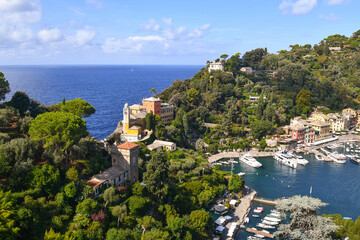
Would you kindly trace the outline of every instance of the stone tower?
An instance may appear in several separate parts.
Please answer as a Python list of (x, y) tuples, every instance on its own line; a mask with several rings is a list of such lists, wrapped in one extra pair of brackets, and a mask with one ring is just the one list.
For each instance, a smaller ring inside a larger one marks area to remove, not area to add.
[(130, 142), (126, 142), (116, 147), (119, 153), (118, 159), (114, 159), (113, 161), (113, 165), (119, 164), (121, 166), (128, 170), (129, 181), (132, 183), (139, 180), (138, 163), (139, 149), (138, 145), (135, 144)]

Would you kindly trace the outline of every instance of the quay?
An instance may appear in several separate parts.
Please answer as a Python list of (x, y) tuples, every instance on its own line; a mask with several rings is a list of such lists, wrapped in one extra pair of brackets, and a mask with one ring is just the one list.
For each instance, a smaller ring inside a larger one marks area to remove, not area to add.
[(277, 201), (271, 200), (260, 198), (254, 198), (254, 202), (256, 202), (268, 205), (275, 206), (277, 205), (276, 202)]
[(247, 228), (246, 231), (249, 232), (262, 235), (266, 237), (271, 238), (271, 239), (275, 237), (272, 235), (272, 234), (257, 230), (251, 228)]
[[(247, 187), (245, 189), (247, 195), (242, 198), (240, 203), (235, 209), (234, 213), (229, 216), (236, 217), (237, 215), (238, 219), (236, 225), (239, 227), (243, 224), (250, 211), (253, 199), (254, 199), (257, 194), (258, 193), (254, 190)], [(228, 237), (227, 238), (228, 231), (232, 223), (231, 221), (227, 223), (225, 227), (226, 227), (221, 236), (221, 239), (227, 239)], [(239, 230), (237, 234), (240, 232)]]

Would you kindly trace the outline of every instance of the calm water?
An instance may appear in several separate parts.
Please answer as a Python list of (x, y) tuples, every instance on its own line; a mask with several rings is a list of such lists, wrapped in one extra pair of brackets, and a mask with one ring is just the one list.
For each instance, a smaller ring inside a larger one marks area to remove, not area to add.
[(141, 103), (142, 99), (151, 96), (150, 91), (153, 87), (159, 92), (168, 87), (177, 79), (183, 80), (191, 77), (200, 70), (202, 66), (126, 66), (122, 65), (120, 66), (0, 66), (0, 71), (4, 73), (6, 78), (10, 83), (12, 93), (7, 95), (8, 99), (17, 91), (24, 91), (32, 98), (37, 100), (46, 105), (60, 103), (64, 97), (68, 100), (80, 97), (93, 105), (96, 109), (96, 113), (86, 119), (89, 132), (95, 137), (102, 139), (106, 137), (114, 131), (118, 123), (122, 118), (122, 110), (125, 103), (134, 104)]
[[(238, 164), (234, 164), (234, 173), (245, 172), (246, 174), (243, 178), (248, 186), (256, 190), (260, 197), (272, 199), (297, 195), (310, 195), (310, 188), (312, 185), (312, 197), (320, 198), (324, 202), (329, 203), (328, 206), (321, 208), (321, 213), (329, 214), (340, 213), (341, 215), (355, 219), (360, 215), (360, 166), (356, 165), (349, 161), (345, 164), (339, 164), (332, 162), (317, 161), (313, 154), (303, 156), (310, 162), (307, 166), (300, 166), (296, 170), (279, 163), (272, 158), (258, 158), (257, 160), (263, 164), (263, 168), (255, 169), (241, 162)], [(231, 167), (224, 165), (223, 170), (230, 171)]]
[[(89, 131), (93, 136), (101, 139), (109, 135), (116, 127), (118, 121), (122, 119), (122, 109), (126, 101), (130, 104), (140, 103), (142, 98), (152, 96), (149, 92), (151, 88), (156, 88), (159, 92), (168, 87), (177, 79), (183, 80), (191, 77), (200, 70), (202, 66), (141, 66), (136, 66), (25, 66), (0, 67), (0, 71), (4, 72), (11, 85), (12, 93), (7, 95), (9, 99), (14, 91), (26, 91), (30, 97), (48, 105), (61, 102), (64, 96), (67, 100), (80, 97), (92, 104), (96, 109), (96, 113), (90, 117), (86, 119)], [(317, 161), (311, 154), (304, 157), (309, 160), (308, 166), (292, 169), (278, 163), (271, 158), (262, 158), (258, 159), (264, 166), (258, 170), (241, 163), (235, 165), (234, 173), (246, 172), (244, 178), (247, 185), (253, 188), (258, 192), (260, 197), (271, 199), (299, 194), (304, 195), (309, 195), (309, 190), (312, 185), (312, 196), (320, 198), (323, 202), (330, 203), (327, 207), (322, 208), (322, 213), (339, 213), (345, 216), (355, 218), (360, 215), (360, 166), (348, 162), (342, 165), (334, 163), (322, 162)], [(251, 222), (256, 223), (256, 219), (251, 219)], [(230, 167), (224, 167), (225, 170), (230, 170)]]

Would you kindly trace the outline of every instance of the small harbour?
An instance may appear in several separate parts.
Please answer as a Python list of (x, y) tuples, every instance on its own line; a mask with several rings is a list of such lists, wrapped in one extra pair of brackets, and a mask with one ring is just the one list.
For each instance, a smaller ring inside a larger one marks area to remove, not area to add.
[[(348, 159), (345, 164), (338, 164), (333, 162), (317, 161), (314, 154), (300, 154), (309, 161), (307, 166), (299, 166), (295, 169), (284, 165), (276, 161), (272, 157), (256, 158), (263, 166), (260, 168), (253, 168), (241, 162), (237, 164), (233, 164), (233, 173), (236, 174), (241, 172), (245, 172), (243, 178), (247, 186), (257, 191), (259, 198), (274, 199), (296, 195), (310, 195), (310, 188), (312, 188), (312, 197), (320, 198), (324, 202), (330, 204), (322, 209), (322, 213), (327, 214), (333, 214), (338, 213), (343, 216), (355, 219), (360, 215), (360, 200), (359, 202), (360, 183), (359, 179), (360, 173), (360, 166), (352, 163)], [(220, 168), (226, 171), (231, 171), (231, 165), (225, 165)]]

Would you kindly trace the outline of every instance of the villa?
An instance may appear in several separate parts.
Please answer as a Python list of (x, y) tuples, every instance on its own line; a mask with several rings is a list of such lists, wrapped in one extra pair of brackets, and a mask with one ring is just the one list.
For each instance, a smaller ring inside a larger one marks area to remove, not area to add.
[(211, 73), (211, 71), (215, 71), (217, 70), (224, 71), (224, 65), (220, 62), (212, 62), (211, 64), (210, 62), (208, 69), (209, 73)]

